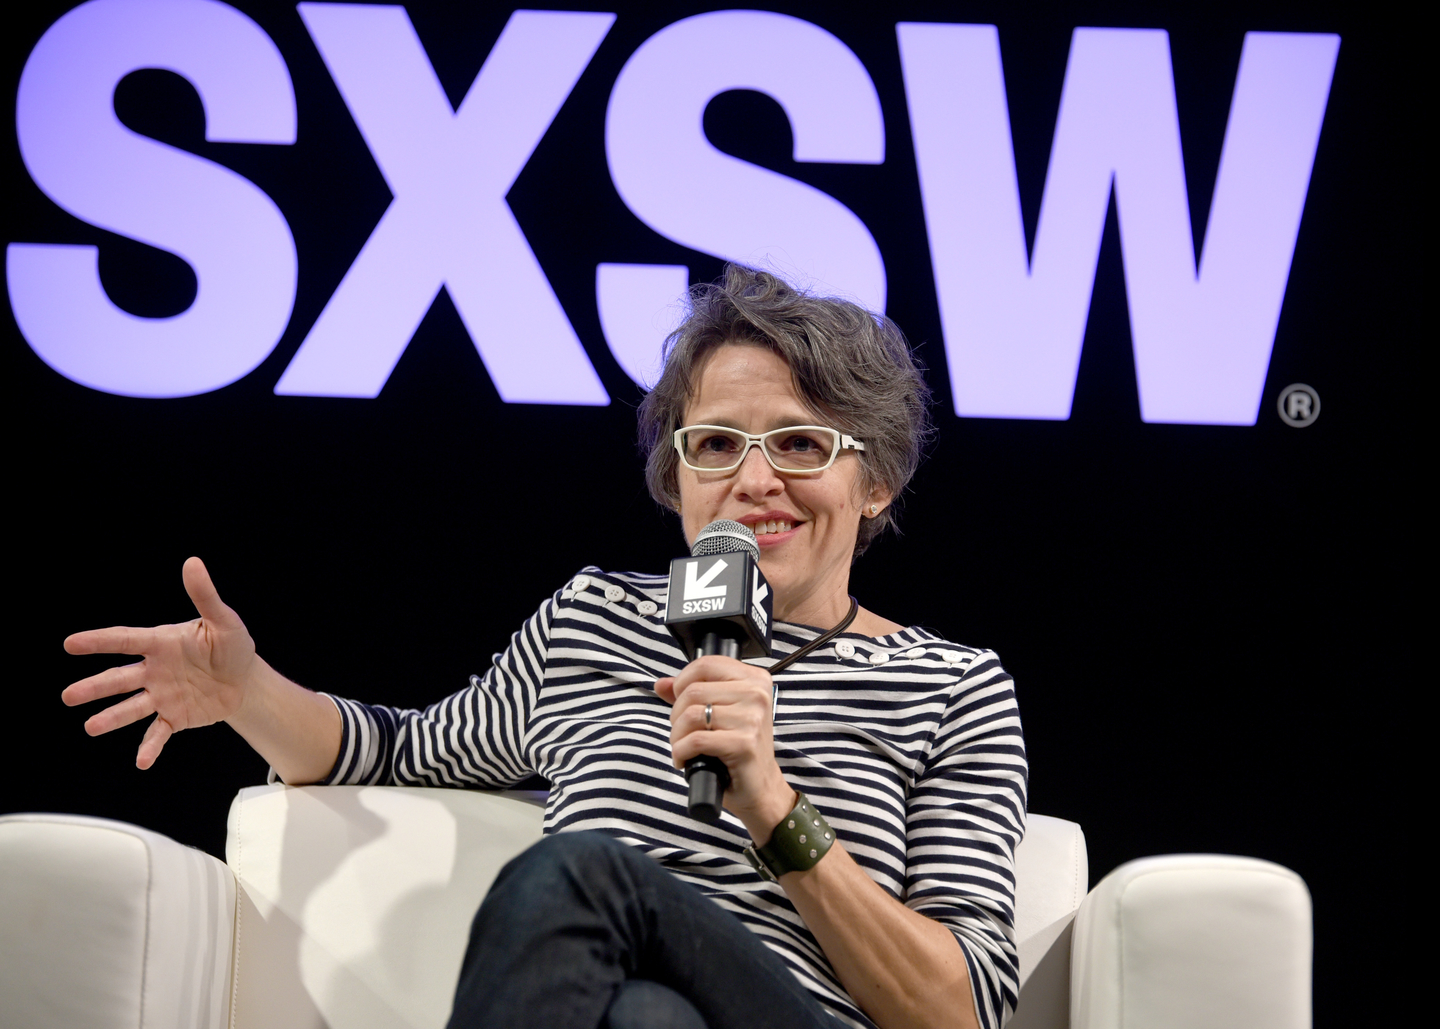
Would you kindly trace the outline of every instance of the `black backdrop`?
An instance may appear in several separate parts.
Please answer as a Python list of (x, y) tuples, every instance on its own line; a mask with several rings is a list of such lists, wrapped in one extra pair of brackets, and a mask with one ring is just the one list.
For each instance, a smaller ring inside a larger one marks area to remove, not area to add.
[[(1384, 867), (1403, 829), (1395, 799), (1403, 749), (1405, 638), (1385, 569), (1411, 563), (1407, 493), (1395, 485), (1406, 412), (1423, 403), (1407, 302), (1418, 285), (1417, 181), (1406, 168), (1408, 29), (1371, 4), (1347, 10), (1295, 5), (901, 3), (880, 6), (776, 5), (837, 33), (871, 71), (885, 108), (888, 156), (881, 166), (795, 164), (782, 110), (760, 94), (728, 93), (711, 102), (704, 125), (716, 146), (834, 194), (869, 225), (887, 262), (890, 311), (930, 365), (940, 435), (905, 504), (902, 537), (884, 539), (856, 566), (852, 591), (878, 613), (997, 650), (1016, 678), (1031, 760), (1032, 810), (1078, 820), (1087, 831), (1093, 883), (1122, 861), (1154, 853), (1204, 851), (1257, 855), (1293, 867), (1311, 884), (1316, 908), (1316, 1024), (1375, 1018), (1386, 990)], [(304, 684), (364, 699), (418, 706), (465, 684), (544, 596), (584, 564), (659, 571), (682, 545), (675, 522), (646, 497), (633, 435), (634, 388), (606, 349), (594, 304), (595, 265), (602, 260), (689, 264), (694, 279), (714, 278), (721, 263), (657, 237), (622, 206), (605, 169), (602, 115), (614, 75), (643, 39), (698, 6), (621, 3), (617, 21), (508, 198), (612, 398), (609, 408), (503, 405), (443, 292), (376, 401), (275, 397), (273, 386), (388, 202), (389, 194), (293, 6), (239, 3), (277, 42), (296, 84), (300, 139), (294, 147), (206, 144), (199, 98), (181, 78), (161, 70), (131, 74), (116, 91), (116, 110), (130, 127), (229, 166), (260, 185), (287, 215), (301, 259), (292, 325), (268, 361), (236, 385), (192, 399), (136, 400), (90, 391), (51, 372), (5, 319), (10, 536), (12, 758), (0, 810), (68, 810), (134, 821), (221, 855), (227, 806), (236, 789), (262, 781), (265, 764), (225, 727), (179, 734), (149, 773), (132, 767), (139, 726), (91, 741), (57, 692), (106, 661), (65, 657), (59, 641), (77, 628), (190, 618), (178, 567), (198, 552), (273, 664)], [(1027, 231), (1033, 234), (1071, 31), (1078, 24), (1169, 29), (1196, 232), (1204, 224), (1245, 30), (1338, 31), (1342, 44), (1258, 425), (1238, 428), (1141, 423), (1113, 203), (1103, 246), (1071, 419), (1059, 422), (958, 419), (952, 411), (893, 26), (897, 20), (996, 22), (1000, 30)], [(134, 314), (171, 315), (188, 306), (195, 280), (180, 260), (89, 226), (58, 210), (31, 182), (6, 132), (7, 241), (97, 243), (109, 293)], [(511, 10), (507, 5), (414, 3), (408, 10), (453, 103), (461, 99)], [(8, 98), (31, 46), (68, 5), (36, 4), (4, 16)], [(1316, 387), (1325, 407), (1314, 426), (1291, 429), (1274, 412), (1278, 390), (1297, 380)], [(560, 468), (576, 433), (610, 442), (606, 455)]]

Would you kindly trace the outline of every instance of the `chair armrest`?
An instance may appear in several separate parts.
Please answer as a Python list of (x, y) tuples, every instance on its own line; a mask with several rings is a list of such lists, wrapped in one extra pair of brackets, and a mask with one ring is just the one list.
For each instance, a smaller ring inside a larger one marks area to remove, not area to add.
[(1082, 904), (1074, 926), (1071, 977), (1071, 1029), (1211, 1029), (1309, 1029), (1311, 1022), (1311, 905), (1308, 890), (1298, 875), (1276, 864), (1255, 859), (1213, 855), (1175, 855), (1137, 860), (1121, 866), (1101, 881)]
[(1070, 979), (1072, 923), (1088, 889), (1088, 859), (1084, 835), (1079, 824), (1030, 812), (1027, 817), (1027, 831), (1015, 854), (1015, 932), (1019, 963), (1019, 1000), (1008, 1029), (1069, 1029)]
[(220, 1029), (228, 1022), (235, 891), (234, 877), (221, 861), (160, 835), (126, 823), (73, 815), (21, 814), (0, 817), (0, 1021), (6, 1025), (87, 1029)]

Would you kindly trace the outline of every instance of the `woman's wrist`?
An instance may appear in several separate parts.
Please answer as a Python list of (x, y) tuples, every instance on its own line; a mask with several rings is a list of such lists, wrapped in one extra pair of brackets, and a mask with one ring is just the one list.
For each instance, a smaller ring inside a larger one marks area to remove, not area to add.
[(755, 803), (735, 812), (745, 826), (755, 844), (760, 847), (767, 844), (774, 829), (789, 813), (795, 805), (796, 792), (785, 780), (777, 766), (770, 781)]
[(227, 721), (269, 764), (284, 782), (294, 785), (319, 781), (333, 769), (338, 754), (341, 735), (341, 718), (334, 702), (287, 679), (256, 655), (251, 674), (247, 676), (240, 706)]
[(244, 736), (247, 728), (253, 728), (271, 717), (275, 705), (274, 694), (288, 681), (264, 661), (259, 654), (255, 654), (243, 678), (236, 686), (238, 701), (235, 708), (224, 720)]

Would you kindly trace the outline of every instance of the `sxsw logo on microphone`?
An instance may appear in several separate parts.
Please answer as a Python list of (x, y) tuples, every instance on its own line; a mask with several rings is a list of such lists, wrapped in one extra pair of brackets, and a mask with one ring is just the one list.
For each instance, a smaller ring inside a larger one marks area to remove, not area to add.
[(693, 559), (685, 564), (682, 597), (681, 613), (686, 615), (719, 612), (725, 609), (728, 583), (724, 581), (714, 585), (714, 581), (728, 566), (728, 562), (722, 557), (718, 557), (702, 575), (699, 570), (704, 559)]
[[(1251, 425), (1256, 422), (1340, 42), (1332, 33), (1247, 32), (1244, 40), (1202, 248), (1194, 247), (1168, 34), (1161, 29), (1077, 28), (1072, 35), (1033, 246), (1026, 243), (998, 31), (992, 25), (904, 22), (894, 28), (955, 412), (966, 417), (1068, 419), (1108, 205), (1115, 196), (1141, 414), (1146, 422)], [(137, 397), (183, 397), (217, 390), (249, 374), (272, 353), (291, 322), (300, 262), (286, 214), (254, 183), (228, 168), (128, 130), (114, 114), (115, 86), (136, 69), (166, 68), (191, 81), (203, 102), (208, 141), (261, 146), (294, 145), (297, 103), (287, 59), (255, 20), (218, 0), (89, 0), (60, 17), (31, 51), (19, 82), (14, 126), (25, 169), (54, 204), (83, 221), (181, 256), (199, 283), (192, 307), (173, 318), (140, 318), (119, 309), (103, 291), (96, 248), (33, 240), (8, 243), (5, 275), (13, 317), (30, 348), (59, 375), (99, 391)], [(504, 402), (602, 406), (611, 400), (505, 198), (616, 20), (613, 13), (515, 10), (458, 107), (452, 107), (403, 6), (300, 2), (298, 12), (393, 198), (273, 388), (279, 395), (376, 398), (440, 290), (447, 292)], [(691, 251), (778, 270), (803, 285), (886, 309), (886, 259), (862, 218), (824, 191), (718, 151), (699, 129), (708, 101), (731, 89), (760, 90), (779, 102), (791, 123), (796, 162), (885, 165), (887, 126), (871, 73), (843, 41), (816, 23), (768, 11), (733, 10), (699, 14), (663, 27), (631, 53), (611, 85), (603, 126), (606, 167), (619, 200), (653, 232)], [(625, 372), (643, 385), (655, 378), (661, 341), (690, 279), (687, 266), (601, 262), (596, 268), (594, 301), (605, 342)]]
[[(738, 613), (741, 609), (739, 604), (727, 601), (731, 584), (735, 585), (738, 595), (744, 595), (746, 563), (742, 560), (734, 570), (725, 557), (717, 557), (707, 567), (705, 558), (679, 559), (684, 562), (681, 595), (680, 614), (687, 615), (714, 613)], [(768, 631), (769, 615), (767, 600), (770, 590), (763, 576), (753, 575), (750, 587), (750, 617), (762, 633)], [(731, 574), (722, 576), (728, 570)]]
[(741, 658), (769, 655), (773, 597), (756, 560), (743, 550), (722, 554), (677, 558), (671, 562), (665, 623), (687, 654), (693, 656), (697, 651), (697, 630), (716, 630), (739, 641)]

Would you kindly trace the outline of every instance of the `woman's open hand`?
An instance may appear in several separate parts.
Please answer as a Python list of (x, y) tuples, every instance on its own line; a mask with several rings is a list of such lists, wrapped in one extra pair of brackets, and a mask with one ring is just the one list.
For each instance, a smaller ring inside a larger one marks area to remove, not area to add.
[[(775, 760), (772, 730), (772, 680), (767, 670), (719, 655), (699, 657), (675, 677), (657, 680), (655, 692), (672, 705), (672, 752), (675, 766), (680, 769), (690, 759), (703, 754), (722, 759), (730, 774), (731, 784), (724, 797), (724, 806), (743, 820), (759, 843), (767, 842), (770, 831), (794, 804), (794, 791), (786, 782)], [(711, 707), (710, 726), (706, 726), (705, 709)]]
[(141, 661), (109, 669), (68, 686), (61, 695), (68, 707), (122, 694), (133, 694), (88, 718), (84, 728), (93, 737), (156, 714), (137, 752), (137, 768), (150, 768), (173, 732), (225, 720), (239, 709), (247, 682), (257, 663), (255, 644), (238, 615), (222, 602), (203, 563), (197, 556), (186, 560), (182, 572), (185, 588), (201, 617), (188, 622), (147, 628), (114, 627), (77, 633), (64, 640), (66, 652), (77, 655), (105, 653), (139, 655)]

